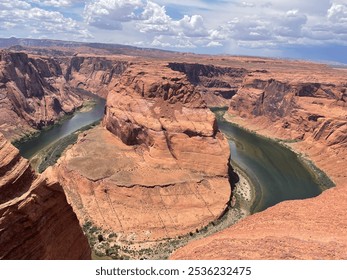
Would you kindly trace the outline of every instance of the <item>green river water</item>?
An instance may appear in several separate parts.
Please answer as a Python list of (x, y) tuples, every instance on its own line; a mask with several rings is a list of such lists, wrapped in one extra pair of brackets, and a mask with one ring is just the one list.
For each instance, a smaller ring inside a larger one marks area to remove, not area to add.
[(94, 99), (96, 105), (86, 112), (77, 112), (71, 117), (59, 124), (53, 126), (47, 129), (42, 131), (39, 135), (17, 145), (16, 145), (20, 152), (23, 157), (30, 159), (43, 149), (47, 147), (60, 139), (67, 136), (80, 129), (97, 121), (102, 119), (104, 112), (105, 104), (105, 100), (94, 95), (90, 93), (84, 92), (85, 95), (88, 95)]
[(244, 171), (254, 187), (256, 192), (256, 196), (255, 201), (251, 210), (252, 213), (261, 211), (278, 203), (285, 200), (302, 199), (314, 197), (333, 185), (331, 181), (322, 171), (305, 161), (292, 151), (275, 141), (257, 135), (226, 121), (223, 116), (226, 111), (225, 109), (212, 109), (216, 115), (219, 128), (228, 137), (231, 153), (231, 164), (238, 167)]

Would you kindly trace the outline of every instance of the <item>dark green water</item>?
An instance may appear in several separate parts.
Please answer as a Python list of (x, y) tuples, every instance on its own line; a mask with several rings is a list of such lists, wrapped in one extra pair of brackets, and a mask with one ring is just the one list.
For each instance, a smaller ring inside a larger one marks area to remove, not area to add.
[[(93, 94), (93, 99), (95, 99), (96, 104), (90, 111), (86, 112), (77, 112), (70, 118), (65, 121), (61, 124), (55, 125), (48, 129), (43, 131), (36, 137), (34, 137), (27, 141), (23, 143), (16, 145), (20, 152), (22, 156), (28, 159), (32, 157), (41, 150), (46, 147), (58, 140), (74, 132), (83, 127), (103, 118), (105, 104), (105, 100), (94, 95)], [(87, 95), (89, 94), (83, 93)]]
[(219, 128), (228, 138), (231, 151), (232, 164), (237, 165), (245, 172), (255, 187), (256, 191), (256, 199), (251, 211), (252, 213), (261, 211), (284, 200), (303, 199), (317, 196), (325, 189), (334, 185), (325, 174), (315, 167), (315, 172), (306, 164), (293, 152), (274, 141), (258, 136), (234, 125), (224, 120), (223, 115), (226, 110), (218, 109), (212, 109), (217, 117)]

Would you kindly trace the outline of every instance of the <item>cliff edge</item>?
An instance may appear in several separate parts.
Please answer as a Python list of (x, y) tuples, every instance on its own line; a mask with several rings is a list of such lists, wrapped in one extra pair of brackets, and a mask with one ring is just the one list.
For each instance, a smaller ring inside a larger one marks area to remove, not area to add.
[(82, 231), (76, 216), (71, 207), (67, 202), (64, 192), (60, 184), (56, 180), (50, 170), (39, 176), (35, 174), (29, 165), (28, 161), (19, 156), (18, 149), (14, 148), (0, 133), (0, 191), (1, 195), (0, 200), (0, 259), (22, 259), (27, 260), (31, 259), (35, 260), (40, 259), (90, 259), (91, 254), (88, 242)]

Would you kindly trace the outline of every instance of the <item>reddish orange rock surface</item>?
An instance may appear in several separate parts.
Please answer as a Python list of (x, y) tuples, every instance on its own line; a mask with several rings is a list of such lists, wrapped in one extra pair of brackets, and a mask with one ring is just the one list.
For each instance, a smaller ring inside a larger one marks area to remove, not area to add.
[(347, 239), (346, 235), (347, 225), (347, 220), (344, 214), (347, 210), (346, 202), (347, 196), (346, 185), (326, 191), (316, 198), (299, 201), (289, 201), (283, 202), (262, 212), (248, 217), (232, 227), (205, 239), (193, 242), (174, 253), (170, 258), (174, 259), (347, 259)]
[(171, 70), (165, 62), (150, 63), (141, 61), (130, 65), (108, 96), (105, 116), (103, 122), (104, 127), (91, 130), (80, 137), (78, 143), (72, 147), (60, 161), (56, 170), (80, 219), (89, 220), (102, 228), (114, 231), (124, 239), (138, 241), (149, 241), (178, 236), (199, 229), (220, 216), (226, 208), (232, 191), (228, 179), (228, 162), (230, 154), (227, 140), (217, 129), (215, 117), (207, 108), (199, 93), (187, 79), (185, 74)]
[(114, 87), (115, 81), (127, 68), (129, 62), (113, 57), (96, 57), (92, 55), (82, 56), (66, 56), (62, 52), (60, 56), (55, 57), (2, 50), (0, 55), (0, 131), (8, 139), (15, 140), (55, 123), (66, 114), (70, 114), (83, 105), (83, 101), (91, 98), (83, 94), (83, 90), (90, 91), (103, 97), (107, 97), (108, 89)]
[(73, 88), (80, 88), (94, 93), (102, 97), (106, 98), (110, 88), (113, 88), (120, 75), (125, 71), (128, 66), (128, 62), (122, 58), (120, 59), (115, 56), (106, 57), (89, 55), (75, 56), (71, 58), (64, 58), (65, 62), (62, 64), (66, 73), (65, 75), (67, 83)]
[[(9, 138), (13, 139), (33, 129), (49, 124), (82, 104), (82, 99), (75, 88), (89, 90), (108, 98), (103, 125), (80, 136), (79, 141), (61, 159), (54, 173), (64, 187), (80, 221), (90, 220), (98, 226), (119, 233), (120, 238), (138, 241), (155, 240), (187, 233), (203, 226), (215, 219), (223, 212), (230, 197), (230, 187), (228, 181), (228, 163), (229, 151), (226, 139), (218, 132), (213, 114), (206, 109), (206, 104), (213, 106), (230, 105), (228, 119), (266, 136), (284, 139), (293, 148), (311, 159), (335, 181), (336, 187), (313, 199), (284, 202), (244, 220), (232, 227), (208, 238), (193, 242), (173, 254), (172, 258), (194, 259), (346, 259), (346, 157), (346, 71), (312, 63), (247, 57), (215, 57), (144, 51), (135, 52), (133, 57), (121, 55), (106, 55), (107, 51), (99, 49), (96, 56), (90, 48), (84, 53), (67, 56), (63, 53), (57, 60), (39, 55), (11, 54), (1, 51), (0, 78), (0, 130)], [(37, 200), (53, 211), (43, 208), (55, 218), (56, 208), (50, 197), (58, 197), (60, 201), (66, 201), (58, 184), (33, 174), (26, 161), (20, 158), (15, 150), (6, 148), (7, 153), (2, 155), (1, 192), (1, 222), (9, 225), (6, 231), (0, 230), (1, 240), (14, 240), (25, 244), (25, 258), (65, 258), (68, 250), (74, 253), (72, 258), (85, 258), (87, 249), (76, 252), (69, 237), (72, 213), (64, 206), (71, 217), (60, 223), (63, 228), (62, 235), (57, 234), (57, 225), (42, 227), (42, 219), (25, 218), (25, 233), (31, 236), (31, 228), (37, 230), (39, 240), (29, 244), (30, 239), (17, 240), (5, 232), (13, 233), (22, 222), (21, 217), (39, 217), (40, 210), (32, 210)], [(21, 256), (15, 247), (0, 247), (1, 256), (16, 258)], [(47, 237), (53, 234), (62, 250), (61, 254), (48, 244)], [(46, 176), (53, 178), (49, 170)], [(51, 54), (57, 51), (45, 50)], [(14, 245), (9, 241), (5, 245)], [(63, 244), (62, 239), (69, 241)]]
[(76, 216), (71, 207), (67, 202), (63, 189), (49, 169), (44, 175), (37, 176), (30, 167), (28, 161), (20, 157), (17, 149), (15, 148), (0, 134), (0, 251), (0, 259), (90, 259), (91, 254), (88, 242), (81, 229)]
[(19, 138), (27, 133), (31, 133), (47, 125), (53, 124), (57, 119), (67, 113), (71, 113), (78, 107), (82, 106), (82, 99), (79, 95), (66, 85), (61, 66), (57, 60), (47, 57), (42, 57), (14, 52), (0, 51), (0, 105), (1, 109), (0, 114), (0, 131), (9, 139), (14, 139)]

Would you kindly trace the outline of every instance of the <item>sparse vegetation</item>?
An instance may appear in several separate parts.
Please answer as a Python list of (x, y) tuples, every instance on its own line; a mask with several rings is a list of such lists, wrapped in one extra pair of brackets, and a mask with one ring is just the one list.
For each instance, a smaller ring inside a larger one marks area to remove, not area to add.
[(76, 142), (78, 138), (79, 134), (90, 129), (94, 127), (100, 123), (100, 120), (89, 125), (83, 127), (77, 131), (55, 142), (43, 150), (31, 160), (33, 166), (40, 174), (50, 166), (54, 165), (68, 147)]

